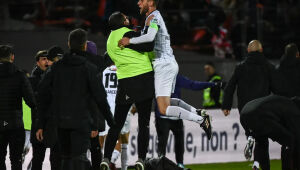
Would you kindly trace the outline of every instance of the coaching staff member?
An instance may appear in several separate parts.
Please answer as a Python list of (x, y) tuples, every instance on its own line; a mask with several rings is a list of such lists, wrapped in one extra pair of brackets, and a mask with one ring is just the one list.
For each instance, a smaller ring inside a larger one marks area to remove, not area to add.
[(7, 146), (9, 145), (11, 165), (11, 170), (22, 170), (22, 155), (25, 139), (25, 133), (23, 121), (22, 102), (23, 97), (28, 106), (34, 109), (36, 105), (36, 103), (31, 85), (24, 72), (17, 68), (13, 63), (14, 55), (12, 47), (5, 45), (1, 45), (0, 48), (0, 114), (0, 170), (6, 170), (5, 160), (7, 151)]
[[(225, 116), (229, 115), (232, 104), (233, 95), (236, 88), (237, 88), (238, 106), (239, 113), (246, 103), (252, 100), (257, 98), (266, 96), (270, 94), (273, 88), (274, 83), (272, 78), (274, 73), (275, 69), (273, 65), (269, 63), (263, 54), (263, 50), (262, 45), (258, 40), (254, 40), (249, 43), (248, 48), (248, 55), (245, 60), (240, 63), (236, 66), (233, 74), (224, 90), (224, 98), (222, 108)], [(269, 151), (261, 149), (268, 145), (268, 140), (262, 140), (256, 139), (254, 154), (254, 163), (257, 169), (260, 163), (262, 167), (267, 165), (257, 160), (257, 155), (265, 154)], [(250, 132), (246, 130), (246, 136), (251, 136)]]
[[(55, 63), (49, 68), (41, 82), (38, 90), (39, 108), (39, 113), (54, 113), (48, 117), (54, 116), (57, 122), (58, 132), (58, 141), (60, 145), (62, 160), (62, 169), (75, 170), (84, 170), (90, 168), (90, 165), (86, 155), (87, 150), (90, 146), (90, 137), (94, 137), (98, 134), (97, 130), (98, 120), (98, 116), (97, 112), (89, 112), (89, 102), (92, 97), (95, 100), (100, 110), (104, 115), (109, 125), (112, 126), (114, 122), (106, 97), (106, 93), (100, 79), (97, 75), (97, 70), (95, 66), (89, 63), (82, 53), (86, 52), (87, 42), (87, 32), (81, 29), (75, 29), (69, 33), (68, 42), (70, 52), (64, 55), (62, 59)], [(40, 123), (38, 132), (36, 134), (38, 140), (43, 140), (43, 123)], [(51, 112), (47, 112), (49, 104), (51, 105)]]

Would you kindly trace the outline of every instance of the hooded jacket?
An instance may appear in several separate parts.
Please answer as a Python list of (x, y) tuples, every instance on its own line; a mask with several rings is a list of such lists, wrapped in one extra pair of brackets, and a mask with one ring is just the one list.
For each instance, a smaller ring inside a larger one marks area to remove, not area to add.
[(34, 109), (36, 105), (36, 101), (33, 93), (31, 85), (29, 81), (24, 72), (17, 68), (14, 64), (7, 62), (0, 62), (0, 131), (5, 130), (11, 129), (24, 128), (23, 120), (22, 101), (23, 97), (28, 106)]
[(224, 98), (223, 102), (222, 109), (230, 110), (232, 106), (233, 95), (236, 88), (237, 88), (238, 106), (239, 111), (241, 111), (244, 105), (251, 100), (269, 95), (274, 88), (274, 81), (275, 81), (274, 77), (274, 73), (275, 67), (270, 63), (269, 63), (262, 53), (258, 52), (250, 52), (245, 60), (238, 64), (237, 65), (232, 76), (224, 90)]
[[(73, 52), (64, 55), (63, 59), (53, 64), (47, 71), (38, 88), (39, 116), (43, 116), (39, 113), (49, 113), (52, 115), (42, 115), (56, 118), (59, 129), (60, 128), (80, 128), (93, 125), (97, 127), (99, 115), (95, 112), (91, 112), (89, 108), (89, 101), (93, 98), (100, 109), (110, 126), (114, 124), (113, 117), (106, 99), (106, 93), (99, 76), (97, 76), (97, 71), (96, 67), (88, 62), (86, 58), (81, 55)], [(51, 107), (51, 112), (47, 112), (49, 104)], [(41, 123), (38, 128), (43, 128)]]

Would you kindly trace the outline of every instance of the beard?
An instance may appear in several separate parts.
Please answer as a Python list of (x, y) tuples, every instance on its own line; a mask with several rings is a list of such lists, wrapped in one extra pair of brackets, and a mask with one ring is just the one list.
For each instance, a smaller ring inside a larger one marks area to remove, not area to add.
[(144, 6), (146, 7), (140, 9), (140, 14), (145, 16), (148, 11), (149, 11), (149, 7), (148, 6)]

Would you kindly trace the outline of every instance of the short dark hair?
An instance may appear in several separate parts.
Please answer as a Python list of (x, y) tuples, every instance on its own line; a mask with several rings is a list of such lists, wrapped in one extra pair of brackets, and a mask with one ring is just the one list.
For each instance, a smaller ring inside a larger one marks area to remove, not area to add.
[(209, 65), (213, 67), (214, 68), (215, 68), (215, 64), (213, 62), (209, 61), (205, 63), (205, 65)]
[(68, 40), (70, 49), (77, 50), (83, 51), (81, 50), (83, 50), (85, 45), (87, 41), (87, 32), (84, 30), (80, 28), (79, 28), (77, 29), (76, 29), (70, 32), (69, 35)]
[(47, 50), (41, 50), (40, 52), (39, 50), (35, 56), (36, 61), (39, 61), (40, 57), (47, 57), (48, 55)]
[(124, 16), (121, 12), (117, 11), (118, 12), (114, 12), (109, 18), (109, 22), (108, 20), (109, 27), (111, 30), (115, 30), (120, 28), (124, 26)]
[(159, 1), (160, 0), (151, 0), (154, 1), (155, 6), (158, 7)]
[(0, 58), (6, 58), (6, 59), (10, 58), (10, 56), (14, 54), (13, 47), (8, 45), (0, 45)]
[(293, 43), (289, 43), (291, 44), (286, 45), (285, 50), (285, 54), (289, 56), (296, 56), (299, 51), (297, 45)]

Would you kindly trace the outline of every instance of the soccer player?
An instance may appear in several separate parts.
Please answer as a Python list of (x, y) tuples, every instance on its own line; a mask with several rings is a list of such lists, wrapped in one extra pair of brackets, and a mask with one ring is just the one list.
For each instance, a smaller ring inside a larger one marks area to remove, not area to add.
[[(138, 5), (140, 9), (140, 14), (147, 16), (144, 29), (142, 31), (142, 35), (138, 37), (131, 38), (125, 37), (120, 40), (118, 45), (121, 47), (125, 47), (128, 45), (144, 43), (149, 42), (154, 42), (154, 53), (155, 57), (152, 63), (154, 68), (155, 92), (159, 112), (165, 116), (176, 117), (182, 119), (189, 120), (194, 122), (199, 123), (206, 133), (209, 140), (211, 137), (211, 124), (209, 115), (203, 113), (192, 106), (179, 99), (174, 100), (180, 100), (180, 102), (172, 102), (173, 99), (170, 98), (171, 94), (174, 90), (175, 85), (176, 81), (176, 76), (178, 72), (178, 65), (173, 54), (173, 51), (170, 45), (170, 37), (163, 19), (160, 13), (156, 8), (158, 4), (158, 0), (139, 0)], [(179, 105), (170, 105), (174, 103)]]

